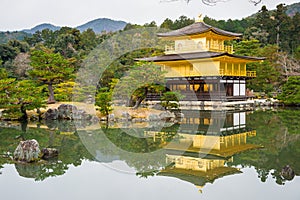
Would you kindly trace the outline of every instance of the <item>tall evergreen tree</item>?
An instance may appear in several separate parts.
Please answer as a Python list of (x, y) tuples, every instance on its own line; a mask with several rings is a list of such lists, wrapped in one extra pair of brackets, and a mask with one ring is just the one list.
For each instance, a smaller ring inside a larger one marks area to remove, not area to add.
[(274, 40), (275, 39), (273, 42), (283, 50), (290, 51), (291, 50), (289, 45), (290, 37), (290, 32), (291, 18), (287, 16), (286, 12), (287, 8), (282, 4), (280, 4), (278, 5), (274, 15), (275, 24), (275, 28), (274, 33), (276, 33), (276, 37), (272, 39)]
[(53, 85), (62, 82), (71, 78), (74, 71), (74, 68), (70, 62), (58, 53), (54, 53), (51, 49), (44, 48), (41, 49), (43, 50), (35, 50), (31, 52), (31, 65), (33, 69), (29, 71), (30, 76), (34, 79), (43, 84), (45, 84), (48, 86), (49, 94), (48, 103), (54, 103), (55, 101), (54, 94)]
[[(270, 12), (267, 8), (266, 6), (262, 6), (261, 10), (258, 13), (253, 23), (253, 26), (258, 28), (258, 30), (260, 37), (256, 37), (265, 45), (268, 44), (270, 41), (271, 33), (273, 32), (272, 30), (274, 27), (275, 22), (274, 21), (271, 17)], [(261, 35), (265, 35), (267, 37), (261, 37)]]

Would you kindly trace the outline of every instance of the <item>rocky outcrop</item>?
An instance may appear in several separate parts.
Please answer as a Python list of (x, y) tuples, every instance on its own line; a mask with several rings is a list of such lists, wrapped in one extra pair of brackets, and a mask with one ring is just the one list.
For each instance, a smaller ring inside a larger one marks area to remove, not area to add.
[(63, 104), (58, 107), (58, 118), (61, 119), (71, 120), (73, 119), (75, 114), (77, 114), (78, 110), (76, 106), (68, 104)]
[(44, 115), (45, 119), (48, 120), (54, 120), (58, 119), (58, 110), (56, 109), (49, 108)]
[(21, 141), (14, 152), (13, 158), (16, 161), (27, 163), (36, 162), (40, 160), (40, 158), (45, 159), (53, 158), (58, 156), (58, 150), (54, 148), (43, 148), (41, 152), (39, 145), (39, 144), (36, 140), (32, 139), (32, 140)]
[(168, 122), (170, 122), (174, 121), (176, 117), (175, 114), (169, 111), (165, 111), (159, 114), (159, 116), (160, 120)]
[(132, 120), (132, 116), (127, 112), (122, 112), (121, 118), (122, 117), (120, 120), (121, 121), (131, 121)]
[(43, 148), (42, 151), (43, 156), (41, 157), (44, 159), (48, 159), (52, 158), (57, 157), (59, 153), (57, 149), (53, 148)]
[(148, 120), (151, 121), (159, 121), (160, 119), (160, 117), (156, 114), (150, 113), (148, 117)]
[(295, 177), (295, 173), (293, 169), (288, 165), (287, 165), (285, 166), (284, 166), (280, 174), (281, 174), (282, 177), (287, 180), (291, 180)]
[(39, 143), (35, 140), (34, 139), (32, 140), (20, 141), (20, 142), (15, 151), (13, 156), (14, 160), (28, 163), (38, 161), (41, 152), (39, 147)]
[(56, 109), (55, 107), (54, 109), (52, 108), (48, 109), (44, 116), (45, 116), (45, 120), (54, 120), (58, 119), (69, 120), (88, 120), (92, 119), (92, 116), (86, 113), (86, 111), (78, 109), (76, 106), (68, 104), (62, 104)]

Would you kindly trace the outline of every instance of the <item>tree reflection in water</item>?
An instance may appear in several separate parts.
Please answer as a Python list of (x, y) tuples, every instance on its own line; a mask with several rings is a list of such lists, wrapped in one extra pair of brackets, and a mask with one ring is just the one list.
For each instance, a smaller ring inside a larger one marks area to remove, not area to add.
[[(103, 134), (96, 130), (90, 131), (77, 131), (78, 125), (71, 121), (53, 121), (40, 124), (17, 125), (12, 127), (4, 126), (2, 121), (2, 128), (0, 128), (0, 169), (6, 164), (15, 164), (15, 168), (21, 177), (32, 178), (37, 181), (42, 181), (49, 177), (53, 177), (63, 175), (71, 165), (76, 166), (80, 166), (83, 160), (93, 161), (97, 159), (104, 162), (110, 162), (114, 160), (122, 160), (137, 171), (137, 176), (144, 177), (159, 175), (164, 170), (174, 170), (174, 163), (176, 166), (177, 158), (173, 151), (171, 152), (164, 149), (170, 141), (179, 141), (182, 136), (174, 133), (178, 132), (179, 126), (175, 125), (162, 129), (167, 134), (153, 141), (153, 137), (135, 137), (135, 133), (129, 134), (125, 133), (123, 129), (113, 128), (106, 129)], [(225, 160), (217, 163), (226, 163), (225, 167), (235, 168), (240, 167), (244, 168), (249, 167), (255, 167), (259, 179), (264, 183), (269, 176), (274, 179), (276, 183), (281, 185), (288, 181), (294, 180), (294, 177), (300, 175), (300, 136), (299, 132), (300, 128), (300, 111), (296, 109), (292, 110), (258, 111), (247, 113), (246, 118), (247, 124), (245, 131), (253, 130), (257, 131), (255, 137), (247, 137), (247, 143), (265, 147), (262, 149), (254, 149), (227, 156)], [(15, 163), (9, 158), (21, 139), (34, 139), (39, 142), (41, 147), (53, 147), (58, 149), (60, 153), (57, 160), (46, 161), (36, 164), (25, 164)], [(94, 154), (88, 151), (82, 140), (82, 136), (86, 137), (87, 135), (98, 144), (98, 157), (96, 158)], [(138, 152), (153, 152), (162, 149), (159, 154), (150, 154), (147, 158), (148, 162), (140, 162), (144, 159), (145, 154), (140, 154), (140, 156), (131, 157), (123, 151)], [(180, 173), (177, 177), (187, 181), (191, 175)], [(187, 152), (180, 153), (181, 157), (197, 159)], [(166, 158), (172, 154), (174, 159), (172, 163), (166, 163)], [(293, 173), (284, 173), (287, 165), (293, 170)], [(87, 122), (81, 122), (80, 127), (90, 126)], [(206, 127), (202, 124), (198, 125), (199, 131)], [(111, 147), (112, 144), (119, 147), (122, 151)], [(206, 158), (208, 163), (212, 163), (211, 160), (216, 158)], [(148, 128), (142, 128), (137, 131), (144, 132)], [(229, 136), (236, 135), (237, 133), (226, 134)], [(199, 171), (193, 175), (200, 175)], [(178, 172), (184, 170), (177, 168)], [(188, 158), (185, 162), (191, 162)], [(221, 168), (214, 168), (220, 171)], [(181, 164), (177, 163), (178, 168)], [(230, 121), (225, 121), (225, 127), (226, 123)], [(234, 159), (230, 159), (233, 155)]]

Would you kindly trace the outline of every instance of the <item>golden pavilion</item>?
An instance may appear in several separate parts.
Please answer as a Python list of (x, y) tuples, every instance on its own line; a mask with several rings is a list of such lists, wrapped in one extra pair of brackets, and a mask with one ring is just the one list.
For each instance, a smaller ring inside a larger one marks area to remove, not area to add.
[(158, 140), (162, 141), (162, 148), (165, 149), (166, 157), (166, 166), (157, 174), (163, 176), (174, 177), (192, 183), (201, 191), (204, 186), (208, 183), (212, 183), (217, 179), (231, 174), (242, 173), (237, 167), (231, 166), (229, 163), (233, 162), (235, 155), (247, 151), (262, 148), (261, 145), (252, 144), (247, 140), (256, 136), (256, 131), (246, 126), (246, 112), (242, 111), (199, 111), (191, 110), (186, 113), (184, 118), (180, 123), (179, 127), (175, 128), (177, 137), (174, 137), (170, 142), (167, 138), (167, 132), (159, 131), (146, 131), (144, 136), (153, 138), (153, 140)]
[[(263, 58), (235, 55), (233, 49), (233, 45), (225, 45), (226, 41), (238, 39), (243, 35), (227, 31), (208, 25), (200, 19), (193, 24), (180, 29), (164, 33), (159, 33), (158, 37), (168, 41), (171, 45), (166, 46), (164, 55), (160, 56), (138, 59), (144, 61), (153, 62), (161, 66), (162, 70), (166, 72), (165, 76), (166, 80), (166, 89), (169, 91), (178, 91), (186, 97), (182, 100), (194, 101), (242, 101), (247, 99), (246, 90), (247, 89), (246, 82), (248, 79), (256, 77), (256, 71), (247, 71), (247, 63), (261, 61)], [(148, 96), (148, 100), (159, 100), (160, 97), (156, 95)]]

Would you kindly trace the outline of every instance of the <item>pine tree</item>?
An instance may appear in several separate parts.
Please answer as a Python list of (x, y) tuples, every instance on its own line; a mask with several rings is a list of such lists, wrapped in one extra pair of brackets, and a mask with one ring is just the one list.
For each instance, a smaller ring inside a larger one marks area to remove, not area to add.
[(29, 71), (30, 76), (37, 81), (48, 86), (49, 94), (48, 103), (55, 103), (54, 92), (53, 85), (68, 80), (72, 77), (72, 73), (74, 72), (74, 68), (70, 62), (59, 54), (60, 53), (55, 53), (50, 49), (44, 47), (39, 50), (35, 50), (31, 52), (31, 65), (33, 69)]

